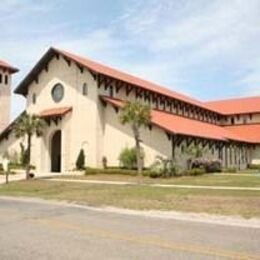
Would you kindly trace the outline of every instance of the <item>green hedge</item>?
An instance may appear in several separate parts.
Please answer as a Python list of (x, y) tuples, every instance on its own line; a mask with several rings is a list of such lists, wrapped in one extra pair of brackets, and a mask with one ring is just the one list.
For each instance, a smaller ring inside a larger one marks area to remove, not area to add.
[(206, 173), (206, 170), (203, 168), (192, 168), (194, 169), (190, 169), (186, 171), (185, 170), (185, 175), (191, 176), (195, 176), (202, 175)]
[(260, 170), (260, 165), (252, 164), (251, 163), (248, 167), (249, 169)]
[(228, 173), (236, 173), (237, 172), (237, 168), (235, 167), (228, 167), (230, 168), (225, 168), (223, 171), (223, 172)]
[[(111, 167), (106, 169), (105, 169), (87, 168), (85, 171), (85, 175), (105, 174), (112, 175), (124, 175), (133, 176), (137, 176), (138, 174), (136, 170), (125, 169), (121, 168)], [(147, 176), (149, 175), (149, 171), (147, 170), (143, 170), (143, 176)]]

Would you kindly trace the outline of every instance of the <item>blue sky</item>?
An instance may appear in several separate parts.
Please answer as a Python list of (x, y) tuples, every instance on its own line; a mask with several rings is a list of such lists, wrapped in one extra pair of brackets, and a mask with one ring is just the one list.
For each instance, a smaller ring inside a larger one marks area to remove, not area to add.
[[(211, 100), (242, 96), (260, 95), (260, 0), (254, 0), (161, 0), (94, 0), (45, 0), (40, 1), (30, 0), (1, 0), (0, 11), (0, 58), (8, 61), (19, 68), (20, 72), (14, 76), (13, 89), (35, 63), (50, 46), (56, 46), (91, 58), (161, 84), (178, 91), (185, 93), (201, 100)], [(17, 115), (25, 106), (24, 98), (14, 95), (13, 99), (12, 116)]]

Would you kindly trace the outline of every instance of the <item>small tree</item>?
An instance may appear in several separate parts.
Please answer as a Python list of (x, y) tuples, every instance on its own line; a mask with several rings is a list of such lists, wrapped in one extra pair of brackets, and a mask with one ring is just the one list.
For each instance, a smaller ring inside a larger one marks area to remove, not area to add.
[(127, 102), (124, 106), (121, 112), (120, 116), (120, 120), (122, 124), (128, 124), (131, 126), (133, 133), (135, 141), (136, 152), (137, 164), (138, 174), (142, 174), (142, 168), (141, 147), (140, 128), (146, 126), (150, 123), (151, 117), (151, 110), (150, 106), (142, 104), (143, 103), (137, 102)]
[(39, 117), (35, 115), (31, 115), (27, 113), (24, 113), (18, 120), (14, 126), (15, 134), (17, 138), (25, 137), (27, 141), (27, 146), (25, 150), (26, 152), (26, 159), (25, 163), (26, 169), (26, 179), (28, 180), (30, 176), (29, 177), (30, 171), (31, 151), (31, 144), (32, 138), (34, 135), (39, 136), (41, 136), (46, 125), (45, 121)]
[(121, 152), (118, 159), (119, 159), (120, 165), (122, 167), (128, 169), (136, 169), (137, 163), (137, 158), (135, 146), (134, 148), (130, 148), (126, 147)]
[(76, 168), (77, 170), (81, 170), (85, 169), (85, 154), (83, 149), (81, 149), (77, 158), (76, 163)]

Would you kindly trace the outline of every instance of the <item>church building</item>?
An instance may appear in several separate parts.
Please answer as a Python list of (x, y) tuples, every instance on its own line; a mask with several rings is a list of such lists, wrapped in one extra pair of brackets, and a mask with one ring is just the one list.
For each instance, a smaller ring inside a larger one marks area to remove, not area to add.
[[(208, 149), (205, 157), (210, 158), (220, 159), (224, 167), (234, 167), (243, 169), (253, 162), (260, 164), (260, 96), (208, 102), (203, 102), (126, 73), (65, 51), (51, 47), (24, 78), (15, 89), (15, 93), (23, 96), (26, 100), (26, 112), (42, 117), (47, 124), (42, 137), (33, 137), (32, 144), (32, 163), (38, 172), (67, 172), (74, 169), (76, 160), (81, 149), (85, 152), (87, 167), (102, 167), (102, 162), (105, 157), (109, 166), (119, 166), (118, 156), (125, 147), (134, 147), (134, 140), (131, 128), (127, 125), (122, 125), (119, 120), (120, 110), (126, 101), (138, 101), (149, 105), (152, 110), (151, 125), (141, 130), (142, 146), (145, 154), (144, 163), (146, 167), (150, 166), (158, 155), (168, 158), (172, 158), (181, 166), (185, 168), (188, 156), (185, 152), (187, 147), (194, 145), (199, 145)], [(20, 153), (20, 144), (26, 141), (16, 138), (13, 129), (16, 119), (10, 123), (11, 75), (19, 70), (0, 60), (0, 156), (7, 152), (11, 155)]]

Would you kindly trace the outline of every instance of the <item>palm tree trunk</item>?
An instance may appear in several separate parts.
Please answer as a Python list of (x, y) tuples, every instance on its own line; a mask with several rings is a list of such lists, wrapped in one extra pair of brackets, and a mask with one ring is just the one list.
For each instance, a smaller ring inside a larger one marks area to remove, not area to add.
[(139, 131), (138, 127), (134, 126), (133, 125), (134, 137), (135, 135), (136, 151), (137, 163), (137, 167), (138, 175), (141, 176), (142, 172), (142, 165), (141, 154), (140, 137)]
[(9, 165), (8, 168), (6, 172), (6, 184), (10, 183), (9, 182)]
[(28, 180), (30, 176), (30, 169), (31, 153), (31, 136), (32, 135), (28, 134), (27, 139), (27, 154), (28, 152), (27, 156), (26, 169), (26, 179)]

